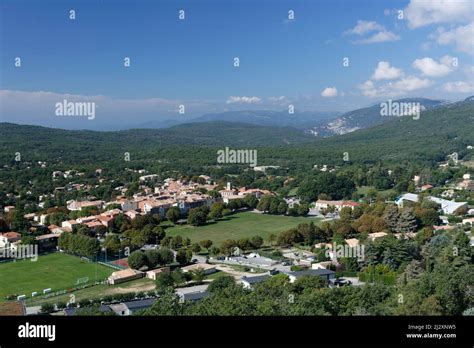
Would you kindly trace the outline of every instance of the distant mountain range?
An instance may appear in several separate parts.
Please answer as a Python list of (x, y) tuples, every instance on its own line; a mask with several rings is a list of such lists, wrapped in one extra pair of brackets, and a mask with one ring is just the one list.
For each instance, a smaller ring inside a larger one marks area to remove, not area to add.
[[(389, 121), (392, 117), (381, 115), (381, 102), (371, 106), (355, 110), (342, 114), (334, 111), (326, 112), (297, 112), (290, 114), (286, 111), (253, 110), (235, 111), (207, 114), (193, 119), (171, 120), (156, 122), (152, 122), (140, 125), (136, 128), (165, 128), (174, 126), (179, 124), (223, 121), (228, 122), (238, 122), (269, 127), (292, 127), (298, 129), (303, 130), (308, 134), (319, 137), (327, 137), (349, 133), (357, 130), (366, 128)], [(419, 103), (422, 112), (441, 106), (450, 104), (450, 102), (443, 100), (435, 100), (424, 98), (407, 98), (403, 99), (392, 100), (392, 104), (397, 103), (403, 103), (408, 104)]]
[(213, 122), (217, 121), (246, 123), (260, 126), (275, 127), (291, 127), (303, 130), (313, 127), (315, 125), (333, 118), (341, 114), (335, 111), (321, 112), (295, 112), (291, 114), (287, 111), (255, 110), (244, 110), (242, 111), (233, 111), (205, 114), (195, 118), (170, 119), (162, 121), (155, 121), (134, 125), (133, 128), (166, 128), (175, 126), (181, 124), (192, 123)]
[[(348, 112), (340, 116), (321, 123), (310, 128), (306, 131), (314, 135), (324, 137), (349, 133), (357, 130), (366, 128), (389, 121), (393, 117), (389, 116), (383, 116), (381, 112), (381, 103), (378, 103), (372, 106)], [(449, 102), (442, 100), (435, 100), (423, 98), (406, 98), (402, 99), (394, 100), (390, 103), (406, 103), (408, 104), (419, 103), (422, 112), (441, 106), (449, 104)]]
[(101, 132), (84, 130), (76, 131), (33, 126), (18, 125), (10, 123), (0, 123), (0, 163), (9, 163), (14, 153), (19, 152), (27, 158), (33, 159), (58, 158), (74, 162), (80, 159), (87, 161), (106, 160), (110, 158), (118, 158), (125, 152), (151, 159), (155, 158), (172, 157), (174, 162), (180, 159), (185, 163), (191, 163), (204, 154), (210, 158), (215, 154), (212, 149), (228, 146), (242, 149), (260, 148), (259, 158), (267, 158), (267, 163), (288, 165), (296, 160), (302, 163), (313, 163), (317, 161), (334, 162), (342, 158), (342, 153), (349, 152), (351, 161), (406, 160), (423, 159), (428, 161), (443, 160), (447, 154), (457, 151), (460, 157), (467, 156), (473, 158), (474, 154), (468, 147), (474, 145), (474, 97), (468, 97), (464, 101), (443, 105), (436, 103), (428, 106), (418, 120), (411, 117), (388, 117), (387, 121), (346, 134), (333, 136), (328, 138), (314, 136), (300, 129), (289, 127), (270, 127), (244, 123), (217, 121), (192, 123), (174, 126), (166, 129), (135, 129), (120, 131)]

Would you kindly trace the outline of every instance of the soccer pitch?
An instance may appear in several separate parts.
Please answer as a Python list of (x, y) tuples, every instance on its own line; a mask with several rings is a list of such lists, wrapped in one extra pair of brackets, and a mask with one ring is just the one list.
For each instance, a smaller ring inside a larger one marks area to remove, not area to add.
[(53, 292), (70, 288), (76, 286), (78, 280), (88, 278), (90, 283), (107, 278), (113, 271), (113, 269), (97, 264), (82, 260), (78, 257), (73, 256), (61, 253), (54, 253), (42, 256), (39, 256), (37, 261), (33, 262), (30, 260), (21, 260), (14, 262), (0, 263), (0, 301), (6, 301), (5, 297), (12, 294), (19, 295), (24, 295), (31, 297), (32, 292), (38, 292), (38, 295), (42, 295), (44, 289), (51, 288)]

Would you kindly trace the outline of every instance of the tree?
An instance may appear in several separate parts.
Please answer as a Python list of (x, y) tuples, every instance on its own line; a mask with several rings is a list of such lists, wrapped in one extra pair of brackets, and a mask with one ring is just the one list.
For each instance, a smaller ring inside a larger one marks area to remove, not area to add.
[(416, 218), (413, 213), (413, 209), (409, 208), (405, 208), (400, 215), (397, 223), (396, 230), (398, 232), (406, 233), (409, 232), (415, 232), (418, 226), (416, 219)]
[(174, 254), (169, 248), (165, 247), (161, 247), (158, 251), (159, 257), (159, 264), (164, 265), (166, 265), (172, 263), (174, 260)]
[(185, 284), (186, 282), (186, 276), (180, 268), (178, 268), (171, 272), (171, 276), (175, 285), (180, 286)]
[(174, 285), (174, 280), (171, 274), (165, 273), (160, 273), (156, 278), (156, 286), (158, 290), (162, 290), (166, 288), (171, 287)]
[(41, 306), (40, 311), (41, 313), (45, 314), (53, 312), (55, 309), (54, 305), (50, 303), (46, 303)]
[(309, 205), (305, 203), (301, 203), (300, 205), (299, 203), (297, 210), (297, 214), (300, 216), (306, 216), (309, 212)]
[(277, 240), (277, 244), (281, 246), (289, 246), (294, 244), (303, 242), (304, 238), (298, 231), (298, 230), (294, 228), (280, 233), (278, 236)]
[(227, 239), (229, 240), (224, 240), (221, 244), (220, 249), (221, 253), (225, 255), (230, 255), (235, 247), (237, 246), (237, 242), (235, 240)]
[(133, 251), (128, 258), (127, 262), (131, 269), (139, 269), (146, 265), (147, 260), (143, 252), (139, 251)]
[(188, 256), (190, 255), (186, 252), (187, 251), (182, 249), (178, 251), (176, 255), (176, 261), (182, 266), (189, 264), (191, 260), (191, 257)]
[(157, 244), (159, 244), (162, 239), (165, 238), (166, 234), (164, 230), (161, 226), (154, 226), (152, 230), (152, 240)]
[(209, 251), (210, 247), (214, 244), (213, 243), (211, 240), (207, 239), (208, 240), (203, 240), (198, 243), (201, 245), (201, 246)]
[(288, 206), (286, 202), (282, 201), (278, 204), (277, 211), (277, 213), (282, 215), (286, 213), (288, 208)]
[(420, 221), (423, 227), (424, 226), (429, 227), (433, 226), (438, 225), (439, 221), (439, 214), (437, 210), (429, 208), (427, 209), (420, 208), (422, 209), (417, 209), (416, 208), (415, 213), (417, 217)]
[(326, 283), (321, 277), (317, 276), (304, 276), (299, 278), (292, 284), (293, 286), (294, 291), (298, 294), (302, 293), (305, 289), (316, 289), (323, 288), (326, 284)]
[(148, 250), (144, 253), (146, 260), (146, 264), (147, 264), (149, 268), (154, 268), (160, 264), (161, 264), (161, 256), (158, 250)]
[(235, 284), (235, 280), (234, 277), (225, 275), (227, 276), (222, 276), (212, 281), (209, 285), (207, 290), (211, 293), (213, 293), (218, 292), (236, 285)]
[(271, 233), (268, 237), (268, 241), (271, 247), (272, 245), (273, 247), (273, 243), (276, 241), (277, 237), (275, 234)]
[(256, 208), (259, 202), (257, 198), (252, 194), (248, 194), (243, 198), (244, 202), (249, 208), (254, 209)]
[(14, 210), (13, 210), (12, 214), (10, 211), (11, 216), (9, 215), (6, 217), (10, 219), (11, 223), (11, 230), (16, 231), (26, 232), (28, 229), (30, 225), (27, 219), (24, 218), (24, 210), (19, 207)]
[(113, 254), (114, 254), (118, 253), (121, 247), (119, 236), (115, 234), (108, 234), (106, 238), (104, 244), (104, 246), (107, 250), (109, 252)]
[(302, 181), (302, 182), (298, 189), (297, 194), (302, 200), (309, 202), (313, 201), (322, 193), (330, 194), (333, 199), (341, 199), (347, 197), (351, 197), (352, 194), (356, 189), (354, 182), (345, 176), (339, 176), (334, 173), (324, 172), (320, 172)]
[(388, 205), (385, 209), (383, 216), (383, 218), (385, 222), (390, 230), (390, 231), (394, 232), (396, 231), (399, 218), (399, 214), (398, 207), (395, 205)]
[(212, 246), (210, 250), (209, 249), (209, 254), (215, 256), (219, 254), (220, 253), (220, 249), (217, 247), (216, 246)]
[(61, 226), (61, 223), (66, 220), (68, 220), (68, 217), (66, 213), (62, 212), (54, 212), (46, 217), (46, 220), (48, 224), (53, 224), (59, 226)]
[(203, 268), (199, 268), (197, 269), (196, 269), (191, 272), (191, 276), (193, 280), (194, 281), (199, 284), (201, 284), (205, 278), (205, 272)]
[(193, 243), (190, 248), (191, 251), (196, 254), (200, 252), (201, 250), (201, 248), (199, 244), (197, 243)]
[(24, 245), (33, 245), (37, 244), (36, 238), (35, 237), (31, 235), (23, 234), (21, 238), (21, 244)]
[(207, 220), (207, 213), (205, 213), (202, 209), (198, 208), (192, 208), (194, 209), (190, 209), (188, 217), (188, 224), (195, 226), (199, 226), (205, 224)]
[(169, 208), (166, 213), (166, 218), (170, 221), (174, 223), (178, 220), (179, 220), (181, 214), (179, 208), (175, 206), (173, 206)]
[(259, 236), (253, 236), (250, 240), (250, 244), (251, 244), (253, 248), (258, 249), (263, 245), (263, 238)]
[(209, 215), (209, 218), (213, 220), (217, 220), (221, 218), (224, 207), (224, 206), (222, 203), (218, 202), (216, 203), (214, 203), (211, 207)]
[(176, 249), (182, 246), (183, 244), (183, 239), (181, 235), (177, 235), (172, 238), (170, 245), (172, 249)]

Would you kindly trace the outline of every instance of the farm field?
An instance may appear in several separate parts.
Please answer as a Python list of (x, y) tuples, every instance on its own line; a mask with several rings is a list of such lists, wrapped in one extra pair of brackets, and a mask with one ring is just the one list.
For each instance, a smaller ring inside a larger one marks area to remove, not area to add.
[(312, 220), (315, 224), (320, 223), (321, 219), (309, 217), (298, 217), (282, 216), (263, 214), (252, 212), (242, 212), (224, 218), (218, 222), (196, 227), (187, 225), (183, 226), (174, 226), (166, 229), (166, 234), (170, 236), (180, 235), (183, 237), (189, 237), (192, 242), (198, 242), (204, 239), (211, 239), (215, 245), (219, 246), (221, 242), (227, 239), (238, 239), (260, 235), (265, 241), (271, 233), (276, 235), (281, 232), (297, 226), (299, 223), (310, 223)]
[(98, 280), (103, 280), (109, 276), (114, 270), (104, 266), (82, 260), (78, 257), (61, 253), (54, 253), (40, 256), (36, 262), (29, 260), (22, 260), (0, 264), (0, 301), (5, 301), (5, 297), (12, 294), (21, 295), (25, 294), (28, 298), (35, 290), (38, 294), (42, 294), (43, 289), (50, 288), (54, 291), (66, 289), (70, 287), (74, 287), (79, 279), (89, 278), (89, 283)]

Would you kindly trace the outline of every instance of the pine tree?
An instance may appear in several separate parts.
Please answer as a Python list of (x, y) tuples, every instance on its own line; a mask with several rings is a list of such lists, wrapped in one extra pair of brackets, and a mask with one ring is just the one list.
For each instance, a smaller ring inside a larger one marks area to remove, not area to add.
[(391, 231), (396, 231), (399, 218), (399, 214), (398, 207), (394, 205), (390, 205), (386, 207), (383, 217), (384, 220)]
[(405, 208), (401, 213), (398, 220), (396, 227), (396, 231), (399, 232), (403, 233), (412, 232), (416, 231), (417, 227), (418, 226), (417, 221), (412, 209), (410, 208)]

